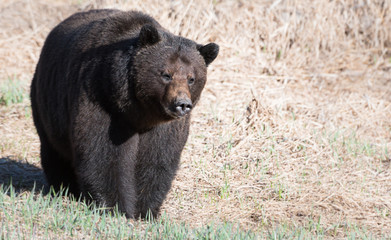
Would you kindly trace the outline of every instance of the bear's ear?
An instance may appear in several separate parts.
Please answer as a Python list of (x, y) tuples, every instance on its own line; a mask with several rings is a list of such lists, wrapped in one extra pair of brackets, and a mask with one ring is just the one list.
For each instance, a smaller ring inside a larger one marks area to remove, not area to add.
[(151, 45), (152, 45), (160, 41), (160, 37), (157, 29), (153, 26), (149, 24), (145, 24), (141, 29), (139, 35), (139, 42), (140, 46)]
[(213, 43), (210, 43), (206, 45), (197, 45), (197, 49), (203, 57), (207, 67), (211, 62), (215, 61), (214, 60), (217, 56), (219, 52), (219, 47), (217, 44)]

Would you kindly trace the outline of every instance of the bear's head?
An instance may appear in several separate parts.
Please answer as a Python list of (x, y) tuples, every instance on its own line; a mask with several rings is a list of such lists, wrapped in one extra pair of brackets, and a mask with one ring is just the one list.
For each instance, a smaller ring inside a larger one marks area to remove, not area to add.
[(174, 35), (152, 25), (144, 25), (140, 31), (138, 41), (138, 51), (134, 59), (135, 94), (136, 98), (146, 111), (163, 121), (167, 121), (180, 118), (188, 114), (197, 103), (206, 82), (207, 66), (217, 57), (219, 50), (219, 46), (213, 42), (206, 45), (200, 45), (188, 39)]

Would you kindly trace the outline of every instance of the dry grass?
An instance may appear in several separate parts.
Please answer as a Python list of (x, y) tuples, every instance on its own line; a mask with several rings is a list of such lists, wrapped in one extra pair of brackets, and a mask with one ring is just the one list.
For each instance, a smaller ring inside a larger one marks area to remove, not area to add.
[[(350, 224), (365, 228), (376, 236), (391, 233), (391, 1), (348, 0), (344, 1), (280, 0), (235, 1), (156, 1), (97, 1), (2, 0), (0, 7), (0, 82), (14, 76), (29, 85), (45, 37), (54, 25), (75, 11), (99, 7), (113, 7), (123, 9), (137, 9), (149, 13), (170, 31), (204, 43), (215, 41), (222, 48), (219, 56), (209, 69), (209, 79), (201, 101), (193, 114), (192, 132), (182, 158), (181, 168), (164, 207), (170, 217), (198, 226), (213, 220), (238, 222), (245, 228), (256, 229), (280, 223), (306, 226), (314, 220), (325, 229), (327, 237), (342, 237)], [(14, 107), (1, 107), (0, 138), (0, 157), (15, 155), (37, 164), (39, 144), (31, 119), (22, 109), (30, 103), (25, 102)]]

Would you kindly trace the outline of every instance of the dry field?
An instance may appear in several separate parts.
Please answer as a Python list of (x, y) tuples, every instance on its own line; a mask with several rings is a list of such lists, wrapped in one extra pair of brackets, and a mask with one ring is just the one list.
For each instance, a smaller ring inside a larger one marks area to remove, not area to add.
[[(163, 208), (172, 219), (197, 226), (211, 222), (231, 221), (239, 223), (245, 229), (260, 231), (282, 224), (305, 227), (315, 223), (323, 229), (325, 235), (331, 238), (346, 236), (346, 229), (358, 227), (365, 229), (375, 236), (391, 236), (391, 0), (275, 0), (230, 0), (166, 1), (156, 0), (140, 1), (102, 0), (98, 1), (68, 0), (0, 0), (0, 85), (10, 78), (21, 80), (27, 94), (43, 42), (48, 33), (57, 23), (76, 11), (97, 8), (137, 9), (150, 14), (171, 31), (202, 43), (215, 42), (220, 45), (220, 55), (209, 68), (209, 78), (200, 102), (193, 113), (191, 134), (182, 156), (181, 168)], [(35, 166), (39, 166), (39, 140), (33, 126), (28, 97), (21, 103), (0, 107), (0, 175), (18, 177), (18, 168), (11, 174), (8, 166), (14, 161), (26, 162), (19, 181), (41, 180)]]

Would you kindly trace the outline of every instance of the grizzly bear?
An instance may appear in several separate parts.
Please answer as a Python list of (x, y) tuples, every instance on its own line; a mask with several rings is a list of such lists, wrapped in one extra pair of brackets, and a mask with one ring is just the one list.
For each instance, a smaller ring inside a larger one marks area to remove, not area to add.
[(63, 186), (68, 187), (71, 193), (109, 208), (116, 207), (129, 218), (145, 217), (149, 211), (155, 217), (159, 214), (159, 210), (170, 188), (178, 167), (181, 153), (189, 135), (190, 113), (197, 103), (206, 82), (207, 66), (218, 56), (219, 46), (214, 43), (202, 45), (183, 37), (174, 35), (165, 29), (153, 18), (140, 12), (113, 10), (108, 9), (76, 13), (62, 22), (51, 31), (44, 44), (31, 85), (31, 101), (34, 122), (41, 142), (41, 163), (48, 182), (57, 191)]

